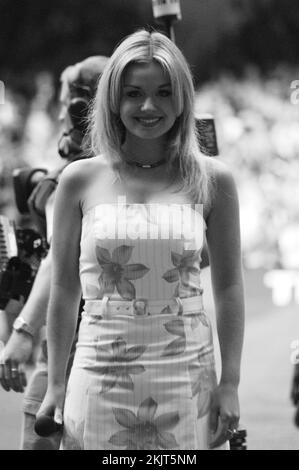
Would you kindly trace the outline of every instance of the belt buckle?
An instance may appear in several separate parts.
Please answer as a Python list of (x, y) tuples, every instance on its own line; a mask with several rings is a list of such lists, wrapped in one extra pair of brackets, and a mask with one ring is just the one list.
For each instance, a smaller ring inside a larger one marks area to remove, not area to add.
[(143, 316), (148, 315), (148, 300), (144, 298), (138, 298), (133, 300), (133, 314), (136, 316)]

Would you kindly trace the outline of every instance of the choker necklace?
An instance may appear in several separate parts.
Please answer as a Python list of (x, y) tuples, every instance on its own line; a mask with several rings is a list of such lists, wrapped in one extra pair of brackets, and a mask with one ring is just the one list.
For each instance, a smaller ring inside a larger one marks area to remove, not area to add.
[(149, 169), (157, 167), (164, 164), (167, 161), (165, 157), (157, 162), (150, 164), (143, 164), (139, 162), (135, 161), (126, 161), (127, 164), (132, 166), (136, 166), (142, 168)]

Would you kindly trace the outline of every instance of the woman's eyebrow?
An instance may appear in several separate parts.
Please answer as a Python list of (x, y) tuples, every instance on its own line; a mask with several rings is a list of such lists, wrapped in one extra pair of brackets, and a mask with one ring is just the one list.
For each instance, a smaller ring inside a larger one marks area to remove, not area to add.
[[(136, 85), (130, 84), (124, 84), (124, 88), (129, 87), (135, 88), (138, 89), (143, 88), (141, 87)], [(159, 88), (168, 87), (172, 86), (171, 85), (170, 81), (169, 83), (162, 84), (157, 87)]]

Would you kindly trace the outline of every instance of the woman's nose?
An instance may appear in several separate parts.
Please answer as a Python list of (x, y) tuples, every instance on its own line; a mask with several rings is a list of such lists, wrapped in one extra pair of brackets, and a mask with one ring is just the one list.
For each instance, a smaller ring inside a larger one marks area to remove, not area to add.
[(145, 111), (155, 109), (155, 105), (154, 100), (150, 97), (146, 97), (143, 102), (142, 105), (142, 110)]

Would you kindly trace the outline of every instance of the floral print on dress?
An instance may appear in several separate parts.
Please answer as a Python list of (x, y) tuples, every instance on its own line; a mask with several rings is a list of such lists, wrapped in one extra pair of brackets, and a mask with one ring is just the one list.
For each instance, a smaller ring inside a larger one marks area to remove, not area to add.
[(147, 397), (140, 405), (136, 415), (131, 410), (123, 408), (113, 408), (113, 412), (117, 423), (126, 429), (117, 432), (110, 437), (109, 442), (116, 446), (125, 447), (127, 451), (132, 449), (139, 450), (148, 450), (171, 449), (177, 448), (179, 445), (176, 440), (174, 434), (168, 431), (175, 427), (179, 422), (179, 413), (176, 411), (165, 413), (155, 417), (157, 411), (158, 405), (156, 401), (151, 397)]
[(174, 313), (171, 308), (170, 305), (166, 305), (168, 306), (164, 307), (160, 313), (161, 314), (172, 314)]
[(86, 285), (87, 294), (97, 299), (102, 299), (104, 295), (114, 294), (115, 288), (121, 297), (126, 300), (131, 300), (136, 298), (136, 292), (134, 284), (130, 281), (142, 278), (149, 270), (149, 268), (140, 263), (127, 264), (132, 254), (134, 246), (123, 245), (116, 247), (113, 251), (111, 256), (109, 250), (98, 245), (96, 247), (96, 254), (97, 260), (102, 270), (102, 272), (98, 279), (99, 283), (99, 287), (90, 285)]
[(171, 253), (171, 258), (172, 262), (175, 267), (170, 269), (163, 274), (162, 278), (169, 283), (178, 282), (177, 286), (176, 284), (174, 295), (182, 297), (190, 297), (194, 296), (201, 295), (203, 291), (201, 288), (191, 284), (190, 279), (191, 275), (196, 276), (197, 284), (200, 285), (200, 278), (199, 280), (200, 270), (199, 266), (200, 264), (200, 250), (186, 250), (184, 249), (182, 254), (177, 253), (173, 251)]
[(180, 318), (176, 318), (164, 324), (165, 329), (170, 333), (179, 337), (172, 341), (165, 347), (161, 357), (172, 356), (181, 354), (185, 351), (186, 347), (186, 337), (184, 325), (184, 321)]
[(98, 345), (96, 349), (97, 351), (97, 362), (107, 364), (104, 366), (100, 366), (97, 370), (98, 373), (104, 376), (100, 393), (105, 393), (115, 386), (117, 385), (122, 388), (129, 390), (134, 390), (134, 384), (131, 375), (140, 374), (146, 370), (142, 364), (132, 364), (132, 362), (137, 360), (146, 350), (147, 346), (143, 345), (137, 345), (127, 349), (127, 344), (122, 337), (118, 337), (111, 343), (111, 350), (102, 346)]
[[(206, 448), (209, 438), (209, 431), (207, 410), (215, 384), (205, 383), (205, 376), (211, 382), (214, 375), (211, 358), (206, 350), (210, 347), (210, 324), (206, 328), (204, 315), (199, 314), (202, 308), (201, 301), (192, 311), (186, 310), (187, 316), (178, 316), (177, 305), (173, 305), (174, 292), (177, 284), (179, 297), (197, 295), (200, 285), (200, 252), (192, 251), (200, 248), (195, 239), (187, 247), (184, 238), (159, 241), (148, 244), (146, 240), (121, 239), (101, 239), (94, 224), (101, 224), (101, 217), (95, 210), (94, 217), (86, 218), (81, 245), (82, 257), (82, 287), (86, 300), (101, 299), (113, 291), (112, 298), (135, 300), (140, 297), (155, 300), (167, 299), (158, 310), (175, 315), (142, 318), (143, 308), (137, 309), (138, 318), (131, 318), (127, 315), (107, 314), (96, 324), (88, 324), (86, 320), (89, 315), (96, 316), (99, 310), (96, 304), (89, 310), (80, 327), (82, 333), (77, 348), (77, 362), (72, 369), (71, 392), (68, 396), (65, 420), (65, 432), (72, 434), (68, 447), (76, 448), (75, 438), (82, 448), (91, 449), (141, 449), (159, 449), (163, 452), (173, 449)], [(77, 423), (83, 419), (84, 426), (79, 437)], [(140, 345), (146, 345), (145, 351), (141, 352)], [(135, 359), (129, 357), (135, 352)], [(75, 417), (75, 422), (68, 422)]]
[(84, 428), (84, 421), (79, 421), (81, 422), (77, 423), (72, 419), (68, 417), (68, 423), (67, 430), (64, 430), (62, 441), (63, 448), (67, 449), (68, 450), (82, 450), (84, 446), (83, 447), (83, 442), (80, 442), (79, 437), (79, 436), (83, 436)]
[(191, 327), (193, 330), (195, 329), (201, 324), (206, 327), (209, 327), (209, 323), (208, 318), (204, 310), (201, 310), (201, 311), (194, 313), (188, 313), (188, 317), (191, 317)]
[(197, 395), (197, 419), (198, 419), (204, 416), (209, 412), (211, 403), (212, 393), (217, 384), (217, 379), (216, 375), (213, 348), (211, 345), (202, 345), (198, 353), (198, 360), (197, 364), (193, 364), (188, 367), (191, 383), (192, 395), (193, 397)]

